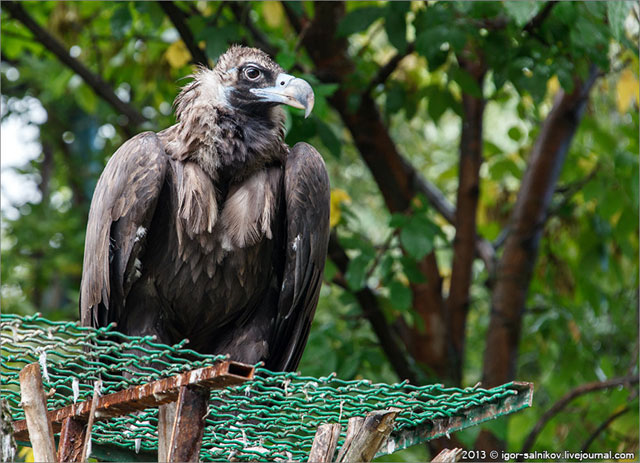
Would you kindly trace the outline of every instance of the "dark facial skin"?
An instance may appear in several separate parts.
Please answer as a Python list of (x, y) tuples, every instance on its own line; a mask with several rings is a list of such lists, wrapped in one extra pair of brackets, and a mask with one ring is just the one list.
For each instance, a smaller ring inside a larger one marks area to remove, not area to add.
[(248, 62), (241, 65), (237, 70), (237, 81), (234, 88), (229, 95), (229, 102), (233, 107), (243, 111), (252, 113), (255, 116), (267, 116), (269, 109), (277, 105), (276, 103), (262, 101), (254, 94), (249, 91), (253, 88), (265, 88), (274, 86), (277, 75), (283, 70), (281, 69), (269, 68), (253, 62)]

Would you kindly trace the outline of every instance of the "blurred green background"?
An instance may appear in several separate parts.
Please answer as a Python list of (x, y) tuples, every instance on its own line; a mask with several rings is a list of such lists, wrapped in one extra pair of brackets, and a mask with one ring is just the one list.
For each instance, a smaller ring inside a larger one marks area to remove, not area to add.
[[(362, 2), (338, 3), (238, 2), (3, 2), (1, 59), (2, 111), (2, 310), (22, 314), (40, 312), (52, 320), (78, 320), (77, 307), (86, 220), (93, 189), (107, 160), (123, 141), (142, 130), (159, 130), (173, 124), (172, 101), (197, 61), (210, 64), (234, 42), (264, 48), (289, 72), (307, 79), (315, 89), (316, 107), (308, 120), (295, 110), (289, 111), (287, 142), (309, 141), (323, 154), (331, 177), (333, 238), (320, 301), (300, 372), (393, 382), (403, 379), (468, 386), (515, 380), (535, 382), (534, 406), (518, 415), (456, 434), (457, 441), (434, 445), (496, 446), (519, 452), (543, 413), (566, 394), (584, 384), (600, 384), (592, 393), (579, 395), (544, 424), (529, 449), (638, 452), (638, 3), (629, 2)], [(429, 450), (420, 446), (392, 456), (391, 460), (427, 460)], [(539, 217), (522, 216), (517, 198), (537, 202)], [(525, 254), (518, 266), (507, 265), (518, 247)], [(545, 155), (551, 162), (546, 168), (538, 163)], [(562, 124), (578, 123), (576, 133)], [(564, 116), (559, 122), (552, 119), (555, 110)], [(427, 193), (441, 193), (440, 203)]]

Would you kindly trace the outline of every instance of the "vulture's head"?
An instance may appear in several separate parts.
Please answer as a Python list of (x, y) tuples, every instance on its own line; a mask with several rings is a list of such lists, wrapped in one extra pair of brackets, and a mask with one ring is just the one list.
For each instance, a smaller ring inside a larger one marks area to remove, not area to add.
[(265, 53), (258, 49), (234, 46), (219, 58), (214, 70), (223, 83), (224, 93), (228, 104), (235, 109), (252, 112), (259, 111), (282, 104), (305, 110), (305, 118), (310, 114), (314, 104), (314, 95), (311, 87), (305, 80), (289, 75)]
[(289, 75), (265, 53), (257, 49), (238, 46), (233, 46), (221, 56), (213, 70), (201, 66), (193, 75), (193, 80), (182, 89), (175, 102), (178, 123), (166, 143), (166, 151), (177, 159), (194, 158), (213, 177), (217, 176), (215, 171), (225, 165), (237, 165), (232, 169), (240, 169), (237, 163), (245, 163), (245, 167), (266, 162), (271, 158), (280, 156), (283, 152), (285, 114), (280, 105), (287, 105), (305, 110), (305, 118), (311, 112), (314, 102), (313, 90), (305, 80)]
[(176, 100), (176, 113), (179, 120), (183, 120), (196, 106), (200, 110), (207, 106), (252, 118), (270, 116), (277, 119), (281, 118), (281, 112), (272, 110), (282, 104), (305, 110), (305, 117), (309, 116), (314, 104), (314, 94), (312, 88), (305, 80), (289, 75), (265, 53), (258, 49), (239, 46), (232, 46), (227, 52), (220, 56), (216, 65), (212, 70), (201, 66), (193, 75), (193, 81), (184, 88)]

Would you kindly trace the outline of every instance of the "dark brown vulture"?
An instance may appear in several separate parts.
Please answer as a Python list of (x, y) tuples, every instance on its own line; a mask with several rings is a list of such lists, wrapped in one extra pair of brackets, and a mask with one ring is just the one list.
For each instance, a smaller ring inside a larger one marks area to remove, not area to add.
[(171, 344), (188, 337), (190, 348), (203, 353), (228, 353), (232, 359), (249, 363), (264, 361), (271, 370), (293, 370), (299, 363), (319, 296), (329, 236), (329, 182), (323, 159), (312, 146), (300, 142), (290, 149), (284, 142), (284, 114), (281, 104), (305, 109), (306, 117), (314, 105), (314, 94), (307, 81), (288, 75), (261, 50), (234, 46), (220, 57), (214, 69), (200, 68), (175, 100), (177, 123), (159, 133), (143, 132), (124, 143), (110, 159), (97, 184), (88, 218), (80, 301), (81, 322), (86, 326), (100, 327), (116, 321), (118, 330), (129, 335), (155, 335), (158, 341)]

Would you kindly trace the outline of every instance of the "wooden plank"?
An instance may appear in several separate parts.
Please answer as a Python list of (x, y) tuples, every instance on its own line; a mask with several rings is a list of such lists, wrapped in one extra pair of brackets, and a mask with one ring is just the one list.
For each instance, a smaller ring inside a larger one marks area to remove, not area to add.
[(85, 425), (87, 424), (80, 420), (73, 418), (67, 418), (63, 420), (58, 449), (58, 462), (77, 462), (82, 461), (82, 455), (83, 445), (85, 438)]
[(34, 461), (45, 462), (53, 462), (57, 461), (56, 449), (52, 427), (47, 415), (46, 396), (43, 387), (39, 363), (33, 363), (24, 367), (19, 374), (21, 397), (21, 402), (25, 413), (26, 421), (25, 427), (28, 428), (33, 449)]
[[(95, 419), (102, 420), (120, 416), (175, 401), (178, 397), (180, 387), (188, 385), (198, 385), (212, 389), (217, 389), (232, 385), (240, 384), (253, 378), (254, 372), (254, 367), (236, 362), (228, 361), (223, 361), (211, 366), (197, 369), (114, 393), (99, 397), (97, 401)], [(67, 418), (72, 417), (83, 421), (87, 421), (91, 411), (91, 400), (47, 412), (47, 416), (52, 425), (54, 432), (59, 432), (63, 421)], [(16, 440), (23, 441), (30, 440), (25, 420), (21, 420), (14, 423), (14, 433)]]
[(349, 443), (345, 442), (339, 462), (368, 462), (372, 460), (393, 429), (395, 420), (401, 409), (391, 408), (386, 410), (381, 410), (369, 412)]
[(203, 437), (209, 397), (209, 389), (196, 386), (181, 386), (178, 398), (171, 438), (167, 462), (198, 462)]
[(327, 463), (334, 461), (334, 456), (340, 435), (341, 427), (339, 423), (333, 423), (329, 424), (323, 424), (319, 426), (315, 435), (313, 443), (309, 454), (308, 461), (313, 462)]
[(350, 446), (353, 439), (358, 432), (364, 422), (364, 417), (358, 416), (349, 418), (346, 433), (345, 440), (337, 455), (336, 462), (342, 461), (345, 452)]
[(160, 404), (158, 414), (158, 455), (157, 462), (168, 462), (169, 451), (171, 442), (171, 438), (177, 405), (177, 402), (172, 402), (161, 406)]

